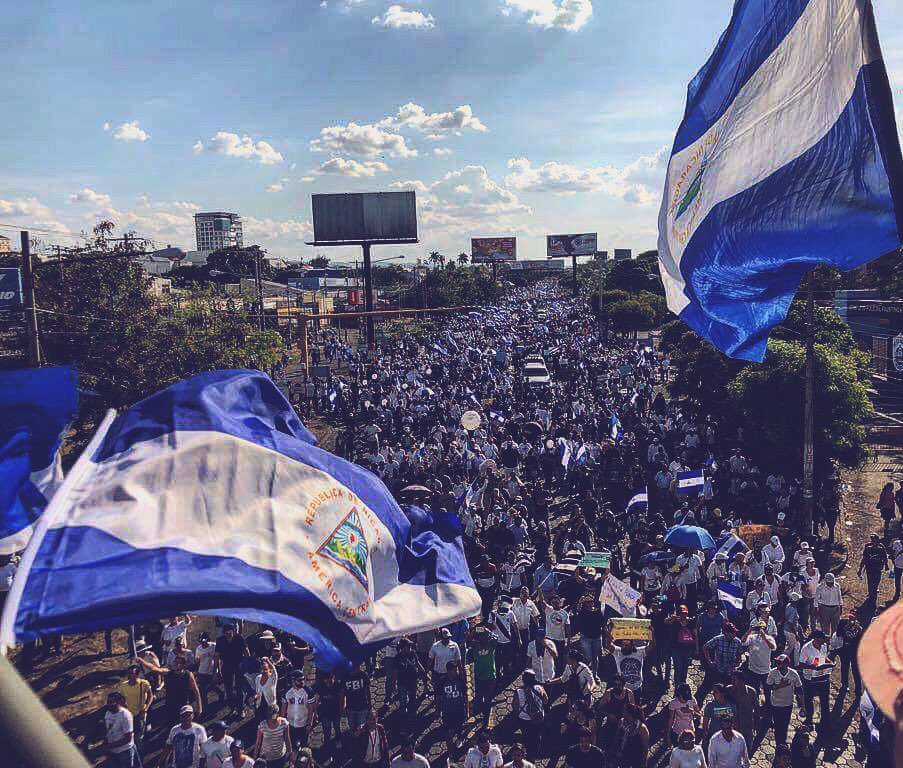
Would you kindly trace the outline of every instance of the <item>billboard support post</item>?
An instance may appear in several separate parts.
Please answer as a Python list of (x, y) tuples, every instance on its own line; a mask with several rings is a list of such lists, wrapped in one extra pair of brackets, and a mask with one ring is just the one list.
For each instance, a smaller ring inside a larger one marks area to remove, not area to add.
[[(372, 313), (373, 309), (372, 284), (371, 243), (367, 242), (362, 244), (363, 254), (364, 287), (365, 295), (364, 305), (366, 313)], [(372, 314), (367, 314), (366, 319), (366, 334), (368, 347), (372, 347), (375, 343), (375, 329), (374, 318)]]
[(30, 367), (37, 367), (41, 365), (41, 358), (37, 318), (35, 306), (33, 268), (30, 247), (30, 237), (28, 231), (20, 232), (21, 246), (23, 302), (25, 313), (27, 362)]
[(574, 252), (572, 255), (572, 295), (576, 298), (578, 295), (577, 263), (577, 256)]

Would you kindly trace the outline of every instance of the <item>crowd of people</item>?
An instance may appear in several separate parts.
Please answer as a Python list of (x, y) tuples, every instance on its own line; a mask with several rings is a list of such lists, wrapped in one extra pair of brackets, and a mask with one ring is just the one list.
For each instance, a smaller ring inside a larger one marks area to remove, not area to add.
[[(493, 307), (445, 319), (433, 334), (408, 334), (375, 350), (353, 351), (332, 338), (323, 357), (338, 370), (317, 407), (345, 427), (337, 451), (378, 474), (400, 502), (460, 514), (464, 549), (483, 602), (480, 616), (395, 640), (372, 660), (339, 674), (317, 668), (304, 641), (270, 628), (179, 616), (137, 629), (128, 676), (107, 699), (105, 743), (110, 765), (136, 768), (152, 751), (173, 768), (236, 768), (355, 763), (355, 768), (428, 768), (438, 760), (471, 768), (531, 767), (538, 760), (575, 768), (650, 768), (745, 768), (768, 736), (770, 765), (799, 768), (816, 765), (820, 734), (828, 737), (843, 724), (832, 715), (832, 700), (862, 705), (860, 747), (880, 766), (887, 731), (862, 689), (855, 653), (864, 627), (827, 562), (825, 540), (833, 540), (840, 490), (829, 481), (818, 491), (814, 527), (802, 515), (802, 488), (792, 468), (761, 470), (745, 456), (743, 437), (668, 396), (669, 358), (641, 342), (608, 339), (581, 304), (542, 284), (513, 294)], [(894, 567), (899, 593), (903, 545), (896, 540), (889, 551), (875, 534), (859, 562), (874, 607), (884, 571)], [(526, 380), (523, 361), (538, 354), (548, 370), (548, 381)], [(675, 525), (700, 541), (673, 543)], [(832, 675), (839, 666), (839, 688), (832, 688)]]

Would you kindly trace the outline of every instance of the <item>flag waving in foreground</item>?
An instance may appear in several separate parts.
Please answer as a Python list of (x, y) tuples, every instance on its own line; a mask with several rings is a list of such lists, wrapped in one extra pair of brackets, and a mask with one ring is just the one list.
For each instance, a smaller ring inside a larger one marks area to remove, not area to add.
[(77, 375), (69, 367), (47, 367), (0, 373), (0, 554), (10, 554), (23, 549), (30, 539), (34, 525), (62, 478), (59, 454), (62, 433), (75, 415), (77, 404)]
[(695, 330), (731, 356), (753, 360), (763, 359), (769, 330), (784, 319), (803, 273), (820, 263), (848, 270), (900, 247), (903, 216), (903, 169), (890, 89), (869, 0), (736, 0), (732, 19), (712, 55), (689, 86), (685, 115), (674, 142), (659, 220), (659, 260), (669, 308)]
[(391, 637), (448, 623), (476, 613), (481, 606), (463, 555), (458, 517), (415, 509), (403, 511), (375, 475), (318, 448), (274, 383), (257, 371), (220, 371), (190, 378), (144, 400), (115, 418), (109, 417), (58, 490), (36, 528), (5, 607), (0, 637), (4, 645), (45, 634), (95, 630), (163, 616), (202, 611), (241, 616), (285, 629), (308, 640), (326, 669), (359, 660)]

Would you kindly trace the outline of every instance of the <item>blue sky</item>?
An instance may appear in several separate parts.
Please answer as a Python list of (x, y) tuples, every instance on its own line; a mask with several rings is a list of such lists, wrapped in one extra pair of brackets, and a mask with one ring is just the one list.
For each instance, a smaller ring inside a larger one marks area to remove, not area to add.
[[(421, 245), (401, 250), (412, 256), (435, 248), (451, 255), (468, 249), (471, 235), (517, 235), (520, 257), (544, 257), (546, 233), (598, 231), (601, 248), (653, 248), (666, 155), (682, 112), (686, 84), (708, 55), (731, 15), (728, 0), (301, 0), (278, 2), (44, 2), (36, 0), (7, 7), (0, 35), (6, 70), (4, 131), (0, 132), (0, 221), (76, 233), (103, 217), (162, 243), (194, 248), (192, 214), (197, 210), (237, 210), (245, 218), (246, 242), (259, 242), (280, 257), (310, 256), (310, 193), (415, 188), (418, 193)], [(898, 104), (903, 80), (903, 0), (875, 0), (879, 31)]]

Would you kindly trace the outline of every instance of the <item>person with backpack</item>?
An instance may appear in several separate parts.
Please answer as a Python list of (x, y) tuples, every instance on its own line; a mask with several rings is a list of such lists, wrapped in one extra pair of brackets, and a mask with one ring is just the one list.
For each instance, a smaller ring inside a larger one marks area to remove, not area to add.
[(536, 683), (536, 676), (532, 670), (526, 670), (521, 677), (521, 685), (512, 693), (512, 710), (517, 712), (517, 725), (529, 753), (535, 756), (539, 754), (542, 743), (542, 737), (548, 703), (548, 697), (541, 685)]
[(686, 682), (690, 665), (697, 650), (697, 638), (690, 621), (689, 611), (687, 605), (680, 605), (674, 615), (668, 617), (665, 622), (671, 635), (670, 642), (674, 672), (674, 686), (678, 687)]

